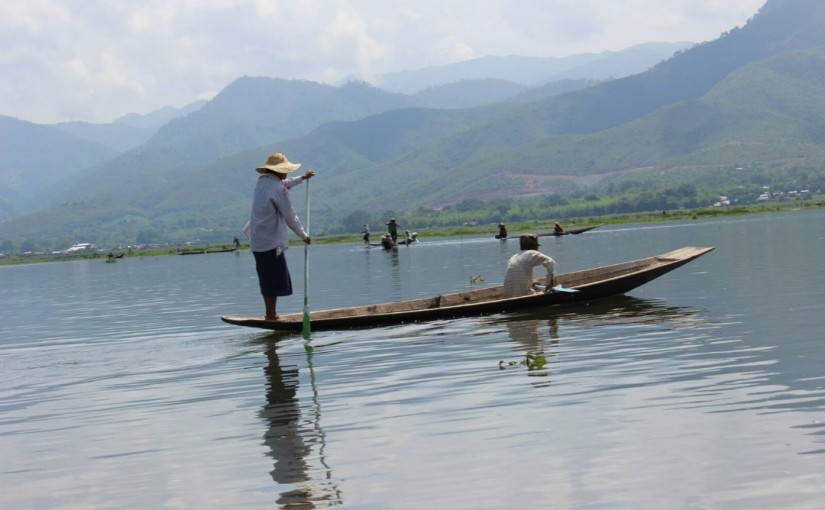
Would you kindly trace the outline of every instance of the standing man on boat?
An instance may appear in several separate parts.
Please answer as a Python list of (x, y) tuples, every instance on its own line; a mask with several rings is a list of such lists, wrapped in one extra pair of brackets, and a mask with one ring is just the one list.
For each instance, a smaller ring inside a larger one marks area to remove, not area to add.
[(388, 231), (390, 235), (392, 242), (395, 243), (397, 242), (398, 232), (398, 224), (395, 218), (391, 218), (387, 225)]
[(541, 282), (533, 280), (533, 267), (544, 266), (546, 270), (545, 292), (552, 292), (554, 276), (554, 259), (538, 251), (539, 244), (538, 237), (533, 234), (521, 234), (520, 239), (520, 252), (514, 255), (509, 259), (504, 280), (504, 297), (508, 298), (529, 295), (537, 292), (532, 286)]
[(505, 224), (501, 223), (498, 224), (499, 232), (495, 237), (497, 239), (501, 239), (506, 240), (508, 236), (508, 233)]
[(275, 320), (279, 318), (276, 312), (277, 297), (292, 295), (292, 284), (284, 252), (288, 247), (288, 227), (307, 244), (311, 244), (311, 238), (304, 229), (290, 201), (288, 190), (315, 175), (314, 171), (308, 170), (303, 175), (287, 178), (288, 174), (298, 169), (302, 164), (291, 163), (282, 153), (270, 154), (265, 164), (255, 170), (261, 174), (254, 190), (250, 218), (244, 229), (250, 240), (250, 249), (255, 257), (256, 267), (260, 289), (265, 305), (265, 320)]

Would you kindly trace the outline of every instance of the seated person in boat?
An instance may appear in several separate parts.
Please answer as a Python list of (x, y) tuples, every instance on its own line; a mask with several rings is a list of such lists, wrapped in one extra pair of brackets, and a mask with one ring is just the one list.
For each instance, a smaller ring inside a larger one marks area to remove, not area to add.
[(390, 234), (383, 234), (381, 237), (381, 245), (385, 250), (389, 250), (397, 246), (392, 240), (390, 236)]
[(538, 237), (533, 234), (522, 234), (519, 239), (521, 251), (509, 259), (504, 280), (504, 297), (508, 298), (528, 295), (537, 293), (533, 286), (543, 282), (533, 279), (533, 267), (544, 266), (546, 271), (545, 292), (552, 292), (554, 273), (554, 259), (538, 251), (539, 244)]
[(508, 233), (506, 227), (503, 223), (499, 223), (498, 228), (499, 226), (499, 233), (494, 237), (497, 239), (506, 239), (508, 235)]
[(417, 241), (417, 233), (411, 232), (409, 230), (405, 230), (405, 237), (404, 244), (409, 245)]
[(563, 234), (564, 232), (564, 227), (557, 222), (556, 222), (554, 226), (554, 228), (553, 232), (556, 234)]

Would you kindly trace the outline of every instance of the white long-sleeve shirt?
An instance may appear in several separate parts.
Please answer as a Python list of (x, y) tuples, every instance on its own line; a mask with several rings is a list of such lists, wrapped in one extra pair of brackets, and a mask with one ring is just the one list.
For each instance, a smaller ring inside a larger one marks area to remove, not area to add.
[(252, 207), (249, 221), (245, 230), (250, 239), (250, 250), (254, 252), (263, 252), (278, 248), (282, 250), (288, 249), (288, 228), (304, 241), (308, 237), (290, 201), (288, 190), (303, 181), (303, 176), (297, 176), (281, 180), (272, 174), (264, 174), (259, 177), (253, 193)]
[(546, 285), (552, 285), (554, 273), (554, 260), (550, 257), (536, 250), (523, 250), (511, 257), (508, 262), (504, 282), (504, 297), (507, 298), (528, 295), (535, 292), (531, 286), (533, 279), (533, 268), (539, 266), (544, 266), (546, 270)]

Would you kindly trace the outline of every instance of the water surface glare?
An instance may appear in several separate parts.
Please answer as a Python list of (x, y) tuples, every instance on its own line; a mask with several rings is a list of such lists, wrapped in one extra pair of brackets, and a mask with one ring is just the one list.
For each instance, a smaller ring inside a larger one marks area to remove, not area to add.
[[(628, 294), (572, 308), (556, 308), (364, 330), (313, 333), (309, 352), (300, 336), (271, 334), (222, 324), (219, 314), (261, 314), (252, 258), (248, 253), (157, 257), (0, 267), (0, 483), (0, 509), (204, 508), (342, 507), (364, 509), (635, 508), (819, 509), (825, 492), (825, 351), (823, 345), (825, 213), (816, 211), (607, 228), (542, 242), (561, 272), (635, 259), (686, 246), (715, 246), (717, 250)], [(516, 243), (495, 241), (491, 236), (427, 240), (393, 254), (356, 245), (311, 246), (310, 306), (316, 309), (389, 301), (468, 289), (476, 275), (487, 284), (501, 283), (505, 262), (517, 249)], [(302, 249), (287, 252), (297, 294), (278, 303), (282, 313), (302, 310)], [(527, 353), (542, 355), (547, 363), (532, 371), (524, 364)]]

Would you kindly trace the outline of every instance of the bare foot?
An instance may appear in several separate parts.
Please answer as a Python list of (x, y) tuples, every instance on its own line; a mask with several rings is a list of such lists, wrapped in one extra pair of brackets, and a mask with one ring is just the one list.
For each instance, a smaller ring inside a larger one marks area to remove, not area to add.
[(272, 316), (265, 316), (265, 320), (271, 321), (275, 321), (280, 319), (280, 316), (276, 315)]

